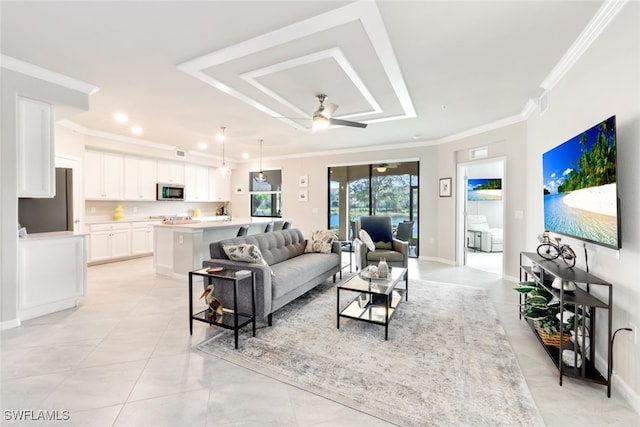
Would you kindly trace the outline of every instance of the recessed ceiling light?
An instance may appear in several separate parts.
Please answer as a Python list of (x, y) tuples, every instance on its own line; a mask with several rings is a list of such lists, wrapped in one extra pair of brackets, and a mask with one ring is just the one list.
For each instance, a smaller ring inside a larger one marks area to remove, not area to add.
[(207, 146), (206, 142), (201, 141), (197, 143), (197, 147), (201, 150), (205, 150), (207, 147)]
[(139, 135), (143, 133), (143, 130), (141, 126), (136, 125), (131, 127), (131, 132), (137, 135)]
[(247, 152), (243, 152), (241, 156), (242, 156), (243, 159), (248, 159), (250, 157), (248, 153)]
[(114, 117), (114, 120), (120, 123), (123, 123), (128, 121), (128, 117), (126, 114), (122, 113), (115, 113), (113, 117)]

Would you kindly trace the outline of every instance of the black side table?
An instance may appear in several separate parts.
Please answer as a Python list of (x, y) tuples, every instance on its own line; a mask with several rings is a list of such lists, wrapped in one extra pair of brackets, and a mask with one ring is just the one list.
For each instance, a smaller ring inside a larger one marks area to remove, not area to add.
[[(254, 273), (248, 270), (237, 270), (225, 269), (207, 274), (207, 267), (199, 270), (189, 272), (189, 313), (190, 335), (192, 335), (193, 329), (193, 320), (197, 320), (203, 322), (208, 323), (213, 326), (217, 326), (234, 331), (235, 349), (238, 349), (238, 337), (240, 329), (250, 323), (252, 323), (252, 332), (254, 338), (256, 331), (255, 308), (255, 277)], [(215, 285), (218, 286), (229, 284), (233, 284), (233, 310), (225, 308), (224, 313), (221, 319), (217, 319), (215, 314), (208, 308), (193, 315), (193, 276), (200, 276), (206, 278), (207, 284), (211, 284), (215, 281)], [(251, 277), (252, 314), (243, 313), (239, 313), (237, 304), (238, 286), (240, 281)]]

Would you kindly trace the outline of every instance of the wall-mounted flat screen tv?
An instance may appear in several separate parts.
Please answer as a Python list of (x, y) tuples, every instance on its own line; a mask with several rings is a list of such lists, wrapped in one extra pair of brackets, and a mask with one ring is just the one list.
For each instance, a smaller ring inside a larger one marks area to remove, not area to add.
[(502, 180), (499, 178), (482, 178), (480, 179), (468, 179), (467, 184), (468, 201), (494, 201), (502, 199)]
[(620, 217), (617, 190), (617, 170), (616, 166), (617, 152), (615, 115), (590, 128), (543, 154), (544, 228), (553, 232), (612, 248), (620, 249)]

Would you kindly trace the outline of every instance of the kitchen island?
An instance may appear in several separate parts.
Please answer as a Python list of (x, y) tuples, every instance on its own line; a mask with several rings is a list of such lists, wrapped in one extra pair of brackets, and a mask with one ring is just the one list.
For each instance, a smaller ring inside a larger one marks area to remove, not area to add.
[(256, 234), (264, 232), (266, 224), (274, 221), (270, 218), (264, 219), (249, 218), (207, 217), (206, 218), (168, 221), (162, 224), (154, 225), (154, 267), (157, 274), (184, 279), (188, 278), (188, 272), (201, 268), (204, 260), (209, 258), (209, 246), (211, 242), (236, 236), (240, 226), (249, 225), (248, 234)]

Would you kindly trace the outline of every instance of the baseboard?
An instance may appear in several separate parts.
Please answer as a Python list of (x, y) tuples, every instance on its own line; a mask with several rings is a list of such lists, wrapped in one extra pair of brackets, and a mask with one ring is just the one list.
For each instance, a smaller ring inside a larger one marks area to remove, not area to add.
[(439, 257), (419, 256), (418, 259), (422, 261), (429, 261), (436, 262), (449, 265), (456, 265), (455, 261), (447, 259), (439, 258)]
[(503, 279), (514, 283), (519, 283), (521, 281), (518, 277), (510, 276), (505, 276), (507, 275), (503, 276)]
[[(612, 373), (611, 384), (612, 390), (615, 388), (629, 404), (636, 413), (640, 414), (640, 397), (614, 370)], [(595, 358), (595, 365), (597, 370), (602, 373), (606, 373), (604, 375), (606, 378), (607, 366), (607, 361), (602, 358), (600, 354), (596, 351)]]
[(20, 322), (17, 318), (8, 321), (0, 322), (0, 330), (5, 330), (14, 328), (20, 326)]

